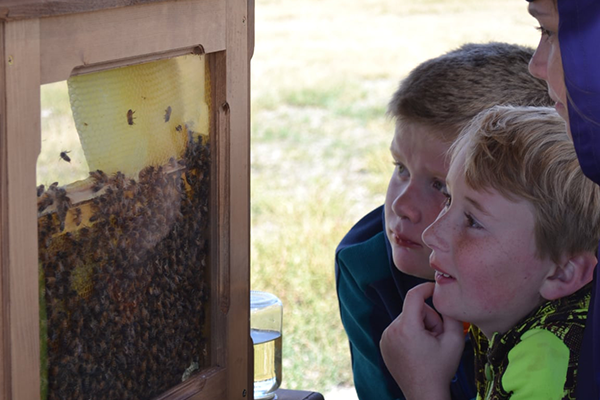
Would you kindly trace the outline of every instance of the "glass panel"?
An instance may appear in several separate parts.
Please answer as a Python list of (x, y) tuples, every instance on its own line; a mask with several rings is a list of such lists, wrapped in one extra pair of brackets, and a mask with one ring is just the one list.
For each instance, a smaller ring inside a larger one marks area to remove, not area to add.
[(193, 55), (72, 77), (69, 81), (42, 86), (42, 148), (37, 167), (38, 220), (41, 328), (42, 399), (80, 398), (91, 395), (95, 398), (151, 398), (178, 384), (210, 363), (209, 269), (211, 160), (209, 134), (209, 80), (204, 57)]

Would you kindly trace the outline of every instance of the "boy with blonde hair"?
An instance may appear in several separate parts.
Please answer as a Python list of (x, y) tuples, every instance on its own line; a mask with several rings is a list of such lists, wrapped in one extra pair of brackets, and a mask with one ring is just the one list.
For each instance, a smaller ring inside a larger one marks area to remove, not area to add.
[[(450, 399), (449, 387), (460, 356), (462, 344), (462, 320), (471, 323), (471, 335), (475, 350), (477, 399), (553, 399), (574, 398), (580, 349), (591, 292), (590, 284), (597, 259), (595, 255), (600, 234), (600, 188), (585, 177), (581, 170), (563, 119), (553, 109), (529, 107), (495, 107), (478, 115), (466, 128), (451, 150), (452, 157), (447, 180), (447, 201), (436, 221), (423, 232), (423, 241), (432, 249), (430, 264), (435, 273), (435, 283), (424, 284), (412, 291), (401, 316), (383, 334), (381, 346), (386, 365), (410, 398)], [(399, 354), (429, 347), (436, 358), (436, 368), (433, 372), (424, 365), (410, 365), (410, 372)], [(417, 336), (430, 342), (427, 346), (413, 346), (415, 323), (430, 334)], [(420, 377), (432, 377), (425, 388), (402, 383)], [(432, 295), (437, 312), (423, 302)]]
[[(390, 148), (394, 167), (384, 204), (361, 219), (346, 235), (336, 250), (336, 285), (342, 322), (349, 339), (356, 392), (361, 400), (393, 400), (405, 397), (385, 366), (379, 348), (382, 331), (400, 314), (407, 291), (419, 283), (434, 279), (434, 273), (429, 266), (429, 250), (421, 240), (422, 231), (433, 222), (442, 208), (444, 200), (443, 192), (449, 161), (446, 156), (447, 150), (464, 126), (481, 111), (498, 104), (529, 105), (552, 105), (543, 81), (532, 77), (526, 69), (534, 51), (529, 48), (503, 43), (469, 44), (418, 65), (402, 82), (389, 103), (388, 114), (395, 120), (395, 131)], [(451, 388), (453, 400), (471, 399), (475, 396), (472, 346), (467, 342), (463, 355), (463, 361), (455, 373)]]

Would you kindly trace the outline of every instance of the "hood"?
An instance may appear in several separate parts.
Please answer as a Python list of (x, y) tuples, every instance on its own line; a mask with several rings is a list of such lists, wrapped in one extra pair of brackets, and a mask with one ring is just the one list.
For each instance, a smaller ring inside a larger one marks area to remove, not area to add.
[(560, 25), (559, 30), (559, 36), (566, 87), (569, 95), (568, 106), (571, 132), (581, 167), (585, 175), (600, 185), (600, 31), (600, 0), (559, 0), (558, 4)]

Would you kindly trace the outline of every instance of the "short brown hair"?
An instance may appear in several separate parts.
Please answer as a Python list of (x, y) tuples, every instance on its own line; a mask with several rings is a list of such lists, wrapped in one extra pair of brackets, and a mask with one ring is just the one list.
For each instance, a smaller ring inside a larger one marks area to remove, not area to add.
[(572, 255), (582, 251), (595, 251), (600, 237), (600, 187), (586, 178), (580, 168), (573, 144), (567, 133), (565, 121), (551, 108), (497, 106), (481, 113), (474, 118), (451, 148), (452, 159), (464, 151), (466, 156), (464, 168), (466, 184), (475, 190), (495, 189), (509, 200), (523, 198), (532, 204), (535, 217), (535, 235), (538, 254), (541, 258), (547, 256), (556, 263), (562, 255)]
[(533, 77), (528, 71), (528, 64), (534, 52), (533, 48), (504, 43), (492, 42), (483, 44), (466, 44), (455, 50), (424, 62), (411, 71), (407, 77), (401, 81), (388, 106), (388, 114), (396, 119), (397, 123), (416, 123), (431, 127), (439, 134), (443, 133), (447, 137), (439, 138), (447, 142), (452, 142), (464, 126), (479, 112), (496, 105), (535, 106), (549, 106), (554, 104), (549, 96), (545, 81)]

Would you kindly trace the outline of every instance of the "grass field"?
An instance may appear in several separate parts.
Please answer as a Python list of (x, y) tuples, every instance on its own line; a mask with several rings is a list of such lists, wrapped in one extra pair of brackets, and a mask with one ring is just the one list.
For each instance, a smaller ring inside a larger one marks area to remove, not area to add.
[(338, 242), (357, 219), (383, 202), (387, 182), (392, 169), (388, 149), (392, 131), (391, 123), (384, 116), (387, 102), (402, 77), (418, 63), (469, 42), (504, 41), (535, 46), (539, 37), (533, 19), (527, 15), (525, 0), (373, 0), (354, 2), (335, 0), (312, 0), (297, 2), (274, 0), (256, 0), (256, 43), (252, 69), (252, 288), (276, 293), (284, 302), (283, 387), (302, 388), (328, 393), (336, 387), (352, 385), (349, 351), (339, 317), (334, 280), (334, 251)]
[[(334, 283), (334, 250), (346, 231), (364, 214), (382, 203), (392, 166), (388, 151), (393, 128), (384, 115), (388, 100), (402, 78), (418, 63), (469, 42), (505, 41), (534, 46), (538, 39), (534, 20), (527, 15), (525, 0), (368, 0), (353, 2), (338, 0), (306, 0), (302, 1), (256, 0), (256, 45), (252, 63), (252, 141), (251, 190), (252, 246), (251, 251), (252, 289), (272, 292), (280, 297), (284, 304), (283, 387), (291, 389), (308, 389), (329, 393), (336, 388), (353, 386), (347, 341), (340, 321)], [(42, 92), (43, 120), (42, 150), (38, 171), (38, 181), (48, 184), (55, 180), (66, 182), (87, 177), (87, 165), (68, 164), (59, 160), (58, 153), (73, 147), (72, 160), (83, 160), (82, 153), (71, 144), (78, 138), (59, 136), (74, 131), (66, 96), (66, 84), (45, 85)], [(48, 132), (59, 133), (49, 140)], [(51, 165), (50, 171), (42, 165)]]

